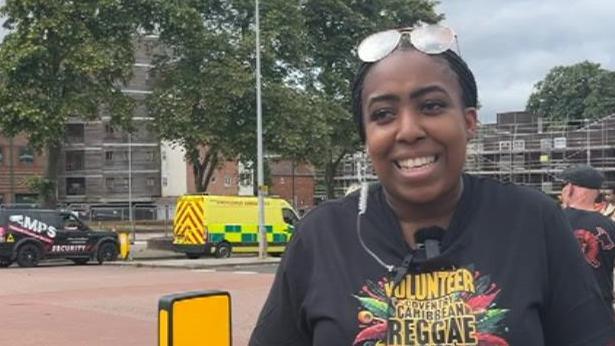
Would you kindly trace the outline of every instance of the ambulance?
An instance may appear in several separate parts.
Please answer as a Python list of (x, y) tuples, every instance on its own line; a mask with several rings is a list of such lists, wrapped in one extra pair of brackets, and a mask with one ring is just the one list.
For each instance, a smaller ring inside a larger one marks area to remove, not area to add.
[[(213, 255), (218, 258), (229, 257), (231, 253), (250, 252), (258, 252), (259, 241), (258, 222), (258, 206), (257, 197), (222, 196), (206, 195), (185, 195), (177, 199), (175, 215), (173, 225), (173, 247), (176, 252), (185, 253), (188, 258), (195, 259), (205, 255)], [(268, 252), (274, 255), (283, 253), (286, 245), (292, 236), (295, 224), (298, 220), (297, 214), (290, 204), (281, 198), (265, 198), (265, 224)]]

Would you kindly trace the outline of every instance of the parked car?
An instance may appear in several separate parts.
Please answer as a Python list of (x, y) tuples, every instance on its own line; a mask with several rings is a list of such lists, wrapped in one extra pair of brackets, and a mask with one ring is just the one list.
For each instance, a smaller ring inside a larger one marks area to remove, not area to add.
[(70, 211), (39, 209), (0, 209), (0, 267), (6, 267), (15, 262), (22, 267), (32, 267), (37, 266), (40, 260), (50, 258), (67, 258), (78, 264), (84, 264), (91, 260), (101, 263), (116, 260), (119, 253), (119, 243), (118, 236), (115, 232), (105, 231), (94, 231), (78, 218), (75, 213)]

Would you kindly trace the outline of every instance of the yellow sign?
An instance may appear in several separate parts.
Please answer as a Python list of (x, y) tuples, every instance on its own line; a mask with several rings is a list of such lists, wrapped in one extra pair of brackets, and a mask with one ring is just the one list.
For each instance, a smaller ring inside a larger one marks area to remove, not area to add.
[(13, 234), (9, 234), (6, 241), (8, 243), (13, 243), (15, 240)]
[(549, 162), (549, 155), (547, 154), (544, 154), (540, 155), (540, 162)]
[(203, 345), (231, 346), (231, 304), (229, 292), (212, 291), (201, 291), (172, 294), (163, 297), (159, 300), (158, 315), (158, 330), (159, 346), (180, 346)]

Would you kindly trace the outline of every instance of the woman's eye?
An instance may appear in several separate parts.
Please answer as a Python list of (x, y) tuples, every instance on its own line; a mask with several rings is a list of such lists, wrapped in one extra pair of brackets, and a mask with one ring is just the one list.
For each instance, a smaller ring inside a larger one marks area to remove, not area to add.
[(370, 115), (370, 120), (373, 121), (379, 122), (380, 121), (385, 121), (390, 119), (394, 117), (394, 113), (392, 109), (380, 109), (373, 111)]
[(442, 111), (446, 106), (447, 105), (443, 102), (437, 101), (427, 101), (422, 104), (421, 108), (424, 113), (429, 114), (436, 114)]

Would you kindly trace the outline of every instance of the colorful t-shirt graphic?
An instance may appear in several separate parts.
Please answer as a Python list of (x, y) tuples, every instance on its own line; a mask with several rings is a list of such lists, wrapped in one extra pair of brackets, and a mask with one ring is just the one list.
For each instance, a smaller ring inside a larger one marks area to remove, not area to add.
[(406, 345), (475, 346), (507, 346), (508, 342), (502, 336), (506, 329), (499, 324), (509, 310), (496, 307), (494, 301), (500, 291), (487, 275), (482, 276), (467, 269), (463, 268), (451, 270), (409, 274), (394, 289), (392, 280), (385, 278), (377, 282), (368, 281), (355, 297), (360, 304), (358, 319), (361, 331), (356, 335), (353, 345), (360, 346), (392, 345), (399, 346)]

